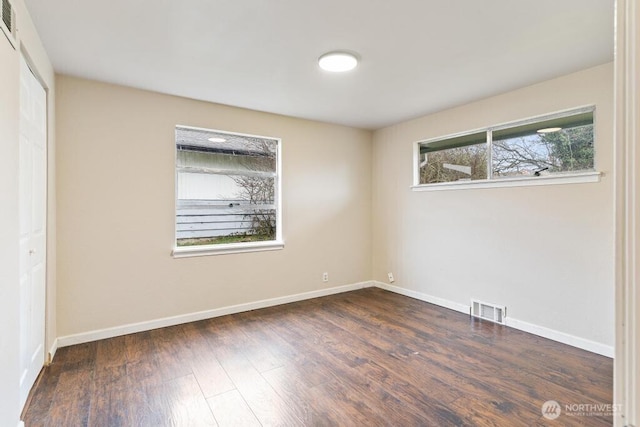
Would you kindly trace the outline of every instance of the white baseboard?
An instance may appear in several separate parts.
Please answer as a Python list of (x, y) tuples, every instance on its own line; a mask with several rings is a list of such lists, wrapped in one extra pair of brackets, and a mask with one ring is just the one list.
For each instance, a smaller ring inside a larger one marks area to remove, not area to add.
[(601, 355), (611, 358), (614, 358), (614, 347), (571, 335), (566, 333), (537, 325), (509, 317), (505, 317), (505, 322), (507, 326), (539, 336), (592, 352)]
[[(134, 333), (196, 321), (299, 301), (331, 295), (369, 287), (376, 287), (466, 314), (470, 314), (470, 306), (420, 292), (376, 281), (369, 281), (303, 293), (203, 311), (120, 326), (60, 337), (56, 339), (49, 353), (52, 360), (57, 348), (78, 344)], [(610, 346), (516, 319), (506, 317), (506, 326), (612, 358), (614, 354), (614, 348)]]
[(191, 322), (202, 320), (253, 310), (336, 294), (369, 287), (375, 286), (373, 282), (362, 282), (353, 284), (286, 296), (214, 309), (131, 324), (60, 337), (55, 342), (56, 348), (89, 342), (134, 333)]
[(52, 362), (58, 347), (58, 338), (56, 338), (53, 343), (48, 353), (47, 358), (45, 365), (47, 365), (51, 363)]
[(423, 293), (400, 287), (376, 281), (374, 283), (376, 287), (383, 289), (406, 296), (437, 305), (446, 308), (466, 314), (470, 314), (470, 306), (453, 302), (445, 299), (428, 295)]
[[(522, 331), (588, 351), (601, 355), (612, 358), (614, 357), (614, 348), (610, 346), (575, 336), (562, 332), (509, 317), (505, 317), (505, 322), (507, 326)], [(375, 286), (392, 292), (407, 296), (466, 314), (470, 314), (470, 306), (454, 302), (441, 298), (432, 296), (419, 292), (381, 282), (373, 281)]]

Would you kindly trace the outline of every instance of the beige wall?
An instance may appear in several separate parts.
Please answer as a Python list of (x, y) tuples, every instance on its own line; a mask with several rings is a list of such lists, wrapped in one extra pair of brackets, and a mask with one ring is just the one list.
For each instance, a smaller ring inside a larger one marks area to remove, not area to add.
[[(371, 132), (196, 101), (59, 75), (56, 81), (57, 96), (58, 260), (58, 334), (64, 336), (294, 294), (369, 280), (371, 273), (370, 241), (371, 183)], [(280, 251), (174, 259), (170, 255), (174, 241), (174, 127), (179, 124), (282, 138), (284, 249)], [(326, 270), (330, 275), (330, 283), (322, 283), (321, 275)]]
[[(607, 346), (613, 346), (612, 64), (605, 65), (376, 131), (372, 150), (370, 132), (179, 98), (65, 76), (57, 76), (59, 260), (58, 336), (65, 336), (369, 280), (386, 281), (386, 272), (393, 271), (398, 286), (468, 306), (471, 298), (507, 305), (509, 317)], [(170, 257), (174, 226), (174, 151), (173, 128), (180, 124), (283, 138), (284, 251), (177, 259)], [(600, 183), (411, 193), (412, 142), (589, 104), (596, 104), (596, 166), (604, 174)], [(330, 272), (330, 284), (320, 283), (321, 272)]]
[[(16, 12), (19, 45), (17, 51), (10, 45), (4, 34), (0, 32), (0, 127), (0, 222), (0, 425), (13, 427), (18, 424), (20, 411), (19, 404), (19, 276), (19, 247), (18, 176), (19, 106), (20, 50), (24, 52), (47, 90), (49, 99), (49, 158), (55, 154), (54, 128), (53, 124), (54, 82), (53, 70), (32, 23), (22, 0), (13, 0), (13, 5)], [(48, 241), (47, 304), (48, 309), (47, 346), (51, 346), (56, 336), (55, 323), (55, 310), (50, 309), (55, 303), (55, 183), (52, 175), (55, 168), (50, 160), (49, 165)]]
[[(612, 160), (613, 150), (613, 64), (607, 64), (577, 73), (379, 130), (374, 133), (373, 174), (373, 275), (375, 280), (385, 281), (388, 270), (395, 274), (398, 286), (468, 306), (472, 298), (507, 306), (509, 317), (608, 346), (614, 345), (613, 194)], [(605, 173), (600, 183), (459, 190), (431, 192), (412, 192), (412, 144), (416, 141), (498, 124), (589, 104), (596, 104), (596, 168)]]

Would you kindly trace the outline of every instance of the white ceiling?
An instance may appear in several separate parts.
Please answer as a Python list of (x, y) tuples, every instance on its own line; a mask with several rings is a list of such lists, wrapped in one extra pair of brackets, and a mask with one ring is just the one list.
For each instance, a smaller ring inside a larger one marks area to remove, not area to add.
[[(613, 0), (162, 0), (25, 0), (57, 72), (207, 101), (364, 128), (374, 129), (613, 60)], [(318, 69), (317, 57), (336, 48), (356, 51), (363, 59), (357, 69), (345, 74), (329, 74)]]

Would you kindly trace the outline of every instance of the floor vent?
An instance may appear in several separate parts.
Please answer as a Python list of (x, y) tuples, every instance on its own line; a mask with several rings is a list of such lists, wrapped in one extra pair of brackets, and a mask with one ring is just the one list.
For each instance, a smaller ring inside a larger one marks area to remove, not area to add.
[(15, 48), (16, 23), (15, 14), (13, 7), (9, 0), (1, 0), (0, 15), (0, 26), (14, 48)]
[(472, 300), (471, 309), (471, 314), (472, 316), (491, 321), (496, 323), (505, 324), (506, 311), (506, 307), (482, 302), (476, 300)]

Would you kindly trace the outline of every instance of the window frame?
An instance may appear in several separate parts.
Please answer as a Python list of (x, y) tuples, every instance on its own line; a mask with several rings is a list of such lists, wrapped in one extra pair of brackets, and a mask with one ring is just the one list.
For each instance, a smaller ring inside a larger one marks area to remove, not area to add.
[[(499, 124), (417, 141), (413, 143), (413, 182), (410, 188), (414, 191), (429, 191), (484, 188), (492, 188), (584, 183), (599, 182), (603, 173), (597, 170), (596, 155), (596, 105), (587, 105), (528, 118)], [(493, 177), (493, 132), (570, 116), (589, 112), (593, 113), (594, 157), (594, 171), (581, 171), (558, 173), (536, 176), (506, 177)], [(458, 138), (479, 133), (486, 133), (485, 145), (487, 152), (487, 179), (420, 184), (420, 169), (421, 157), (420, 148), (431, 143), (442, 142), (443, 140)]]
[(274, 181), (274, 202), (276, 213), (276, 236), (274, 240), (264, 241), (184, 246), (177, 246), (177, 220), (178, 194), (178, 163), (176, 138), (173, 139), (174, 165), (174, 219), (173, 248), (170, 254), (175, 258), (181, 258), (216, 255), (247, 253), (278, 250), (284, 249), (282, 211), (282, 138), (267, 136), (184, 125), (174, 125), (174, 131), (179, 128), (184, 129), (236, 136), (266, 139), (276, 141), (276, 167)]

